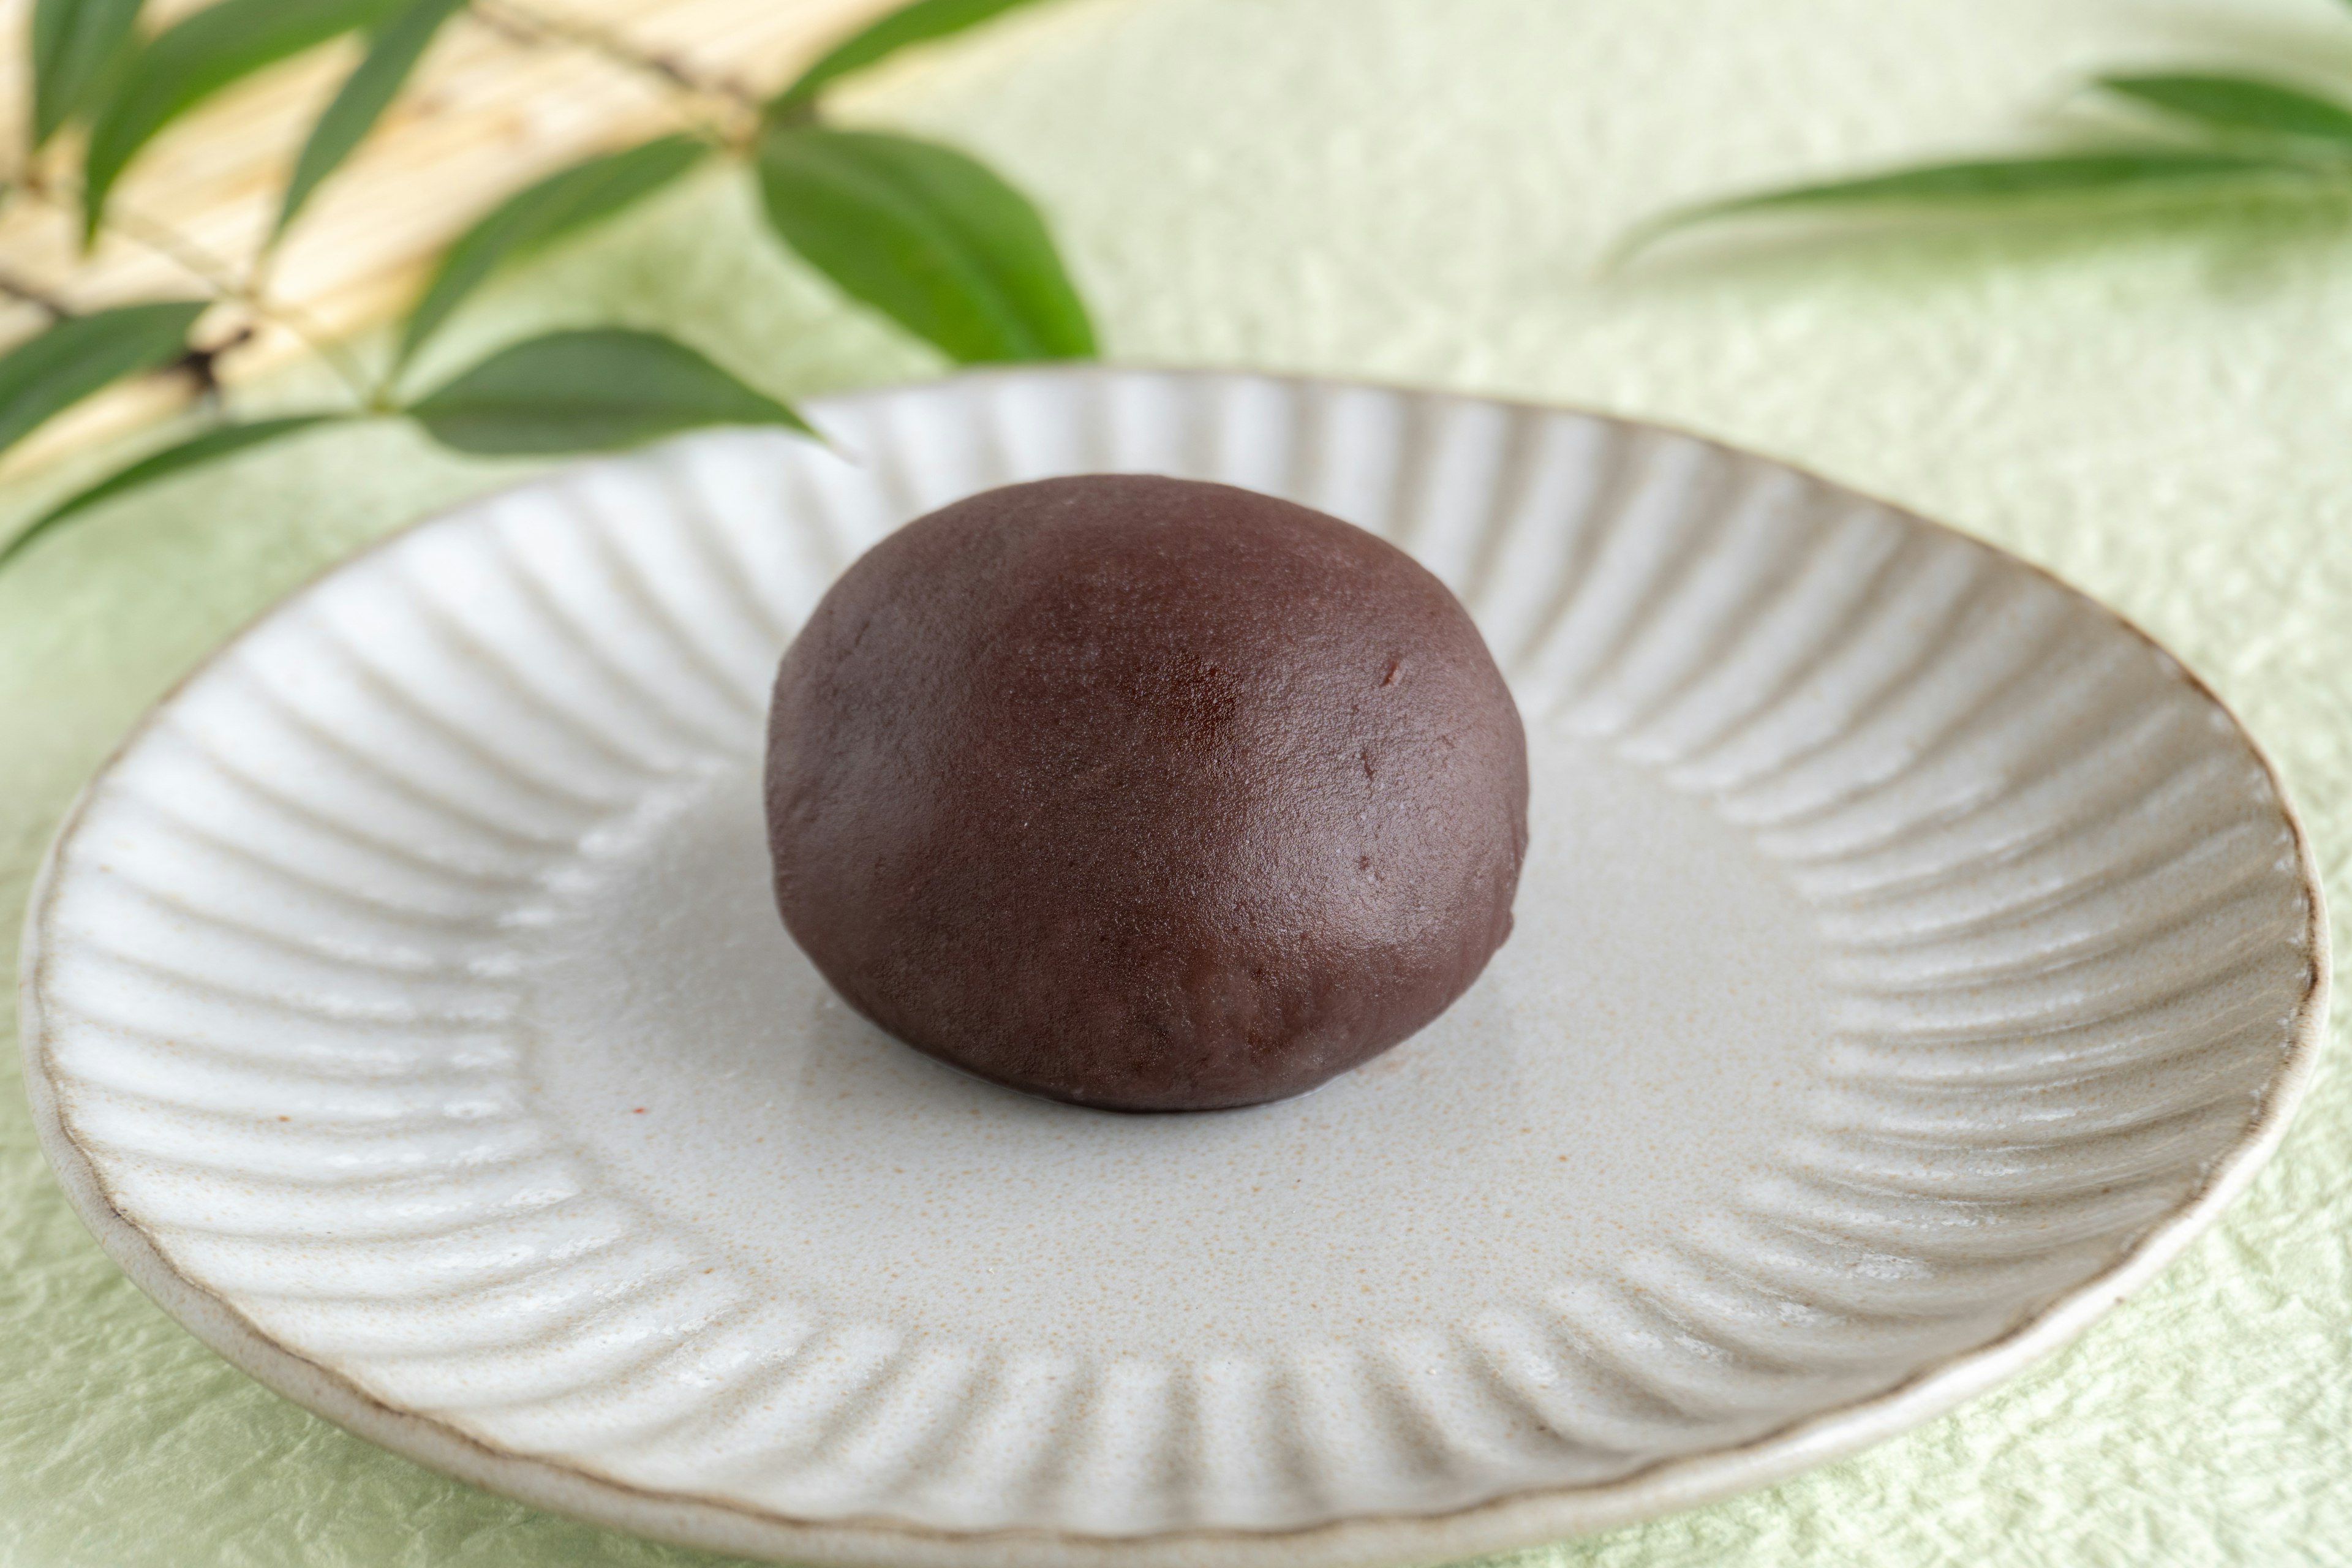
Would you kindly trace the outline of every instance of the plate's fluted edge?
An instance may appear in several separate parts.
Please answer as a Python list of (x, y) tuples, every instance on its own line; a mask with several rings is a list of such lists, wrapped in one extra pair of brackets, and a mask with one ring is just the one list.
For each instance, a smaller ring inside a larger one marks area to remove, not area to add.
[[(1895, 1389), (1831, 1410), (1739, 1446), (1666, 1462), (1609, 1484), (1514, 1493), (1446, 1514), (1362, 1516), (1287, 1531), (1191, 1530), (1118, 1539), (1055, 1531), (950, 1532), (875, 1519), (821, 1523), (629, 1488), (573, 1468), (492, 1449), (439, 1422), (385, 1406), (334, 1371), (288, 1350), (171, 1265), (143, 1231), (116, 1208), (92, 1165), (66, 1129), (48, 1067), (34, 977), (41, 965), (39, 933), (54, 873), (92, 789), (71, 806), (33, 883), (19, 958), (19, 1014), (26, 1086), (42, 1149), (88, 1228), (136, 1284), (213, 1349), (276, 1391), (402, 1456), (526, 1502), (683, 1544), (814, 1563), (886, 1565), (1053, 1563), (1079, 1567), (1257, 1563), (1303, 1565), (1439, 1561), (1616, 1527), (1767, 1484), (1853, 1453), (1941, 1414), (2060, 1348), (2168, 1265), (2247, 1184), (2280, 1142), (2313, 1077), (2327, 1019), (2332, 970), (2325, 900), (2311, 839), (2270, 757), (2227, 703), (2127, 616), (2087, 602), (2168, 660), (2179, 678), (2227, 718), (2263, 772), (2294, 841), (2307, 911), (2311, 978), (2290, 1028), (2286, 1050), (2245, 1133), (2214, 1159), (2203, 1183), (2106, 1270), (2067, 1291), (2001, 1339), (1960, 1353)], [(1181, 379), (1264, 373), (1087, 366), (1076, 375)], [(1007, 380), (1071, 375), (1070, 369), (1006, 369), (971, 373), (948, 380)], [(1266, 380), (1415, 395), (1415, 388), (1265, 374)], [(1651, 426), (1727, 450), (1722, 442), (1656, 422), (1593, 412), (1611, 423)], [(173, 700), (167, 693), (99, 772), (92, 787)], [(813, 401), (813, 412), (900, 390), (879, 388)], [(1969, 537), (1883, 500), (1888, 510), (1934, 531)], [(438, 520), (438, 513), (376, 542), (363, 556)], [(179, 684), (194, 679), (247, 634), (248, 626)], [(1500, 398), (1477, 401), (1557, 412), (1590, 412)], [(2058, 582), (2035, 563), (1996, 551), (2028, 572)], [(1820, 481), (1849, 495), (1874, 500), (1837, 481)]]

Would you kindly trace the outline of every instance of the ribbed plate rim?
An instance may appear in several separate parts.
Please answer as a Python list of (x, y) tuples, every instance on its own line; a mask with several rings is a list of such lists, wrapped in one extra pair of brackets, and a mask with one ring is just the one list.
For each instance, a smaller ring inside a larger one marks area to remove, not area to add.
[(26, 906), (17, 973), (20, 1047), (38, 1142), (79, 1216), (130, 1279), (205, 1344), (277, 1393), (399, 1456), (515, 1500), (633, 1533), (704, 1549), (847, 1568), (962, 1568), (1014, 1563), (1068, 1568), (1190, 1568), (1208, 1564), (1295, 1568), (1445, 1561), (1606, 1531), (1775, 1483), (1925, 1424), (2063, 1348), (2174, 1261), (2242, 1190), (2276, 1150), (2310, 1086), (2326, 1034), (2333, 974), (2325, 896), (2312, 840), (2273, 759), (2230, 704), (2143, 627), (2029, 559), (1793, 462), (1663, 421), (1568, 404), (1500, 397), (1362, 378), (1296, 375), (1244, 369), (1140, 365), (991, 368), (803, 400), (819, 425), (829, 407), (980, 383), (1061, 379), (1254, 379), (1303, 390), (1360, 390), (1397, 396), (1440, 395), (1511, 411), (1573, 415), (1682, 438), (1732, 456), (1757, 458), (1933, 532), (1963, 540), (2087, 603), (2177, 668), (2181, 679), (2223, 716), (2263, 771), (2295, 846), (2297, 873), (2306, 902), (2312, 978), (2294, 1016), (2284, 1053), (2243, 1133), (2214, 1156), (2207, 1179), (2105, 1269), (2062, 1293), (1997, 1340), (1946, 1356), (1896, 1387), (1831, 1408), (1752, 1440), (1662, 1461), (1613, 1481), (1519, 1490), (1443, 1514), (1362, 1514), (1286, 1531), (1192, 1528), (1119, 1537), (1029, 1528), (961, 1532), (872, 1516), (819, 1521), (699, 1497), (636, 1489), (561, 1463), (495, 1448), (442, 1422), (382, 1404), (341, 1374), (267, 1335), (221, 1296), (187, 1279), (115, 1203), (62, 1117), (34, 979), (42, 963), (40, 931), (62, 857), (98, 788), (186, 689), (274, 617), (326, 581), (447, 516), (547, 482), (554, 468), (420, 518), (327, 568), (247, 623), (169, 689), (127, 733), (68, 807), (36, 875)]

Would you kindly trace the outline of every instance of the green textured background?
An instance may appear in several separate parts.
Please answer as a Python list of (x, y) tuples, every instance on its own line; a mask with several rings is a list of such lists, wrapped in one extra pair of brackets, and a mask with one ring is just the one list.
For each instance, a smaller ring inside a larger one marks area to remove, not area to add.
[[(2352, 84), (2352, 6), (2323, 0), (1064, 0), (862, 86), (853, 113), (964, 142), (1013, 172), (1053, 212), (1114, 358), (1353, 374), (1576, 403), (1666, 419), (1780, 454), (1968, 528), (2046, 564), (2142, 622), (2220, 689), (2278, 759), (2313, 831), (2336, 909), (2352, 905), (2352, 209), (1822, 238), (1787, 229), (1695, 240), (1612, 279), (1597, 269), (1609, 237), (1659, 205), (1752, 183), (2028, 139), (2083, 112), (2069, 86), (2094, 66), (2219, 58)], [(1523, 1559), (1557, 1564), (2352, 1563), (2352, 1084), (2339, 1043), (2275, 1164), (2185, 1260), (2064, 1353), (1948, 1419), (1778, 1489)], [(679, 1565), (714, 1561), (531, 1512), (383, 1455), (258, 1388), (170, 1323), (98, 1253), (45, 1171), (15, 1089), (0, 1098), (0, 1562), (16, 1565)], [(329, 433), (109, 509), (0, 574), (0, 896), (11, 944), (33, 864), (69, 796), (142, 709), (233, 627), (362, 541), (520, 469), (440, 458), (398, 428)], [(709, 176), (502, 283), (442, 346), (445, 363), (530, 329), (613, 320), (667, 328), (781, 395), (926, 374), (934, 362), (851, 310), (761, 239), (741, 183)], [(0, 495), (0, 527), (75, 477), (59, 472)], [(260, 401), (302, 395), (299, 373)]]

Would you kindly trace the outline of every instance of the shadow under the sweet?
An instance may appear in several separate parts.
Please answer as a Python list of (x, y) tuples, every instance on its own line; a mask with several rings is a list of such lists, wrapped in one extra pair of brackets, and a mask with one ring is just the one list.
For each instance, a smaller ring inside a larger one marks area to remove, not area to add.
[(782, 931), (771, 900), (755, 768), (739, 764), (609, 843), (527, 965), (531, 1097), (573, 1144), (778, 1292), (819, 1310), (946, 1336), (1087, 1353), (1206, 1356), (1465, 1329), (1489, 1308), (1537, 1308), (1574, 1279), (1617, 1280), (1629, 1258), (1727, 1210), (1799, 1121), (1828, 1005), (1810, 920), (1778, 872), (1701, 803), (1663, 790), (1601, 746), (1538, 738), (1535, 834), (1511, 941), (1474, 989), (1422, 1034), (1313, 1095), (1236, 1112), (1119, 1117), (1037, 1100), (956, 1072), (887, 1037), (836, 998)]

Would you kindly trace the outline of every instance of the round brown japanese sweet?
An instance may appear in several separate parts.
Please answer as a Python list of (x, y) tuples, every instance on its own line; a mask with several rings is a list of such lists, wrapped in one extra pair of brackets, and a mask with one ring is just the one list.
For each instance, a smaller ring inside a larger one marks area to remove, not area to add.
[(1475, 980), (1504, 939), (1527, 843), (1525, 736), (1513, 701), (1471, 620), (1444, 584), (1391, 544), (1326, 514), (1237, 488), (1155, 477), (1094, 475), (1016, 485), (972, 496), (908, 524), (860, 558), (825, 596), (782, 660), (772, 712), (765, 795), (778, 903), (789, 931), (848, 1004), (902, 1041), (975, 1075), (1064, 1101), (1124, 1110), (1205, 1110), (1264, 1102), (1309, 1089), (1424, 1026)]

